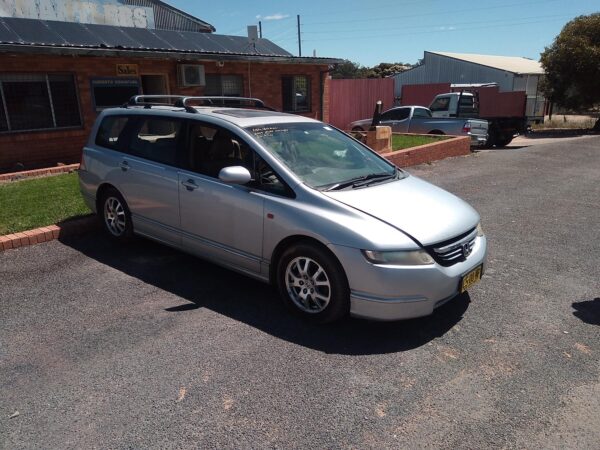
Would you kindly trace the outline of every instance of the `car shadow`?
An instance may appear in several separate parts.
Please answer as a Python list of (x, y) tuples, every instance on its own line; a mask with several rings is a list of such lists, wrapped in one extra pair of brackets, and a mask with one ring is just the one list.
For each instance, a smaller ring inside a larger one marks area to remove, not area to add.
[(581, 136), (591, 134), (592, 130), (587, 128), (571, 128), (573, 129), (543, 130), (539, 130), (527, 133), (523, 137), (527, 139), (534, 139), (557, 138), (557, 139), (564, 138), (569, 138)]
[(600, 297), (599, 297), (589, 301), (576, 302), (572, 303), (572, 307), (576, 310), (572, 314), (577, 317), (584, 322), (589, 324), (596, 325), (600, 325)]
[(91, 232), (84, 235), (59, 238), (61, 242), (97, 261), (177, 296), (182, 301), (163, 309), (174, 314), (189, 314), (201, 308), (207, 308), (220, 314), (252, 326), (275, 337), (303, 346), (327, 353), (353, 355), (382, 354), (410, 350), (424, 345), (452, 329), (462, 318), (470, 303), (469, 293), (462, 294), (439, 308), (431, 316), (411, 320), (391, 322), (378, 322), (349, 318), (332, 324), (320, 325), (311, 323), (289, 312), (281, 302), (275, 289), (268, 285), (192, 256), (144, 239), (137, 239), (125, 245), (116, 243), (100, 232)]
[(474, 152), (490, 152), (507, 151), (523, 149), (527, 149), (532, 146), (531, 145), (511, 144), (506, 145), (508, 146), (500, 147), (486, 148), (482, 149), (478, 149)]

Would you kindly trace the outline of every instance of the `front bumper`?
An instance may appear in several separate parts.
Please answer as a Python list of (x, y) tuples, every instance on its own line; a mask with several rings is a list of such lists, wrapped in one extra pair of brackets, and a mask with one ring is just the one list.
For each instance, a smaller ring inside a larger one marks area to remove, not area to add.
[(351, 316), (386, 321), (414, 318), (429, 315), (438, 307), (455, 297), (459, 292), (459, 286), (462, 276), (482, 263), (485, 272), (487, 245), (485, 236), (477, 238), (472, 252), (466, 260), (447, 268), (436, 264), (421, 266), (393, 266), (370, 264), (359, 250), (343, 246), (330, 245), (331, 250), (336, 254), (346, 272), (351, 290)]

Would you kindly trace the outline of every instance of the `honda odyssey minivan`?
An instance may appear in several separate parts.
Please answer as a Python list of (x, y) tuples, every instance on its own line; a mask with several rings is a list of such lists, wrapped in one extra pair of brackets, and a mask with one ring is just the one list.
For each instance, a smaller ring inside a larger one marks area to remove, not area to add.
[[(478, 282), (485, 270), (486, 242), (478, 213), (463, 200), (394, 166), (362, 143), (326, 123), (304, 117), (271, 111), (254, 99), (236, 99), (242, 107), (230, 107), (207, 97), (176, 98), (173, 104), (151, 96), (137, 96), (124, 107), (104, 110), (99, 116), (85, 145), (79, 172), (81, 191), (91, 209), (97, 212), (108, 235), (122, 242), (134, 235), (150, 238), (276, 286), (283, 301), (294, 311), (317, 322), (329, 322), (348, 315), (379, 320), (395, 320), (424, 316)], [(245, 100), (253, 107), (243, 107)]]

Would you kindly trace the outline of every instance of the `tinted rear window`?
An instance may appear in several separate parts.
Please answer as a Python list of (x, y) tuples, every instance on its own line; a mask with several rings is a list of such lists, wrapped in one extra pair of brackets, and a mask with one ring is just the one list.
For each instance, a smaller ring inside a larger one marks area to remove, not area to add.
[(170, 165), (176, 165), (181, 140), (182, 120), (159, 117), (149, 117), (140, 120), (137, 130), (133, 132), (129, 148), (131, 154), (153, 161)]
[(107, 116), (102, 122), (98, 130), (95, 142), (98, 145), (107, 148), (117, 150), (123, 150), (125, 142), (125, 130), (130, 118), (126, 116)]

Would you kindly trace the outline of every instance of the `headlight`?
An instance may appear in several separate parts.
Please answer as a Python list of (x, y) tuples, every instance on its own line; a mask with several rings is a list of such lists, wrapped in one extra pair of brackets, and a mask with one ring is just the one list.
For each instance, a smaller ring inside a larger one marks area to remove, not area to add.
[(435, 262), (428, 253), (423, 250), (403, 251), (377, 251), (363, 250), (362, 253), (368, 261), (374, 264), (397, 265), (425, 265), (432, 264)]
[(484, 232), (480, 221), (477, 226), (477, 236), (481, 237), (484, 236)]

